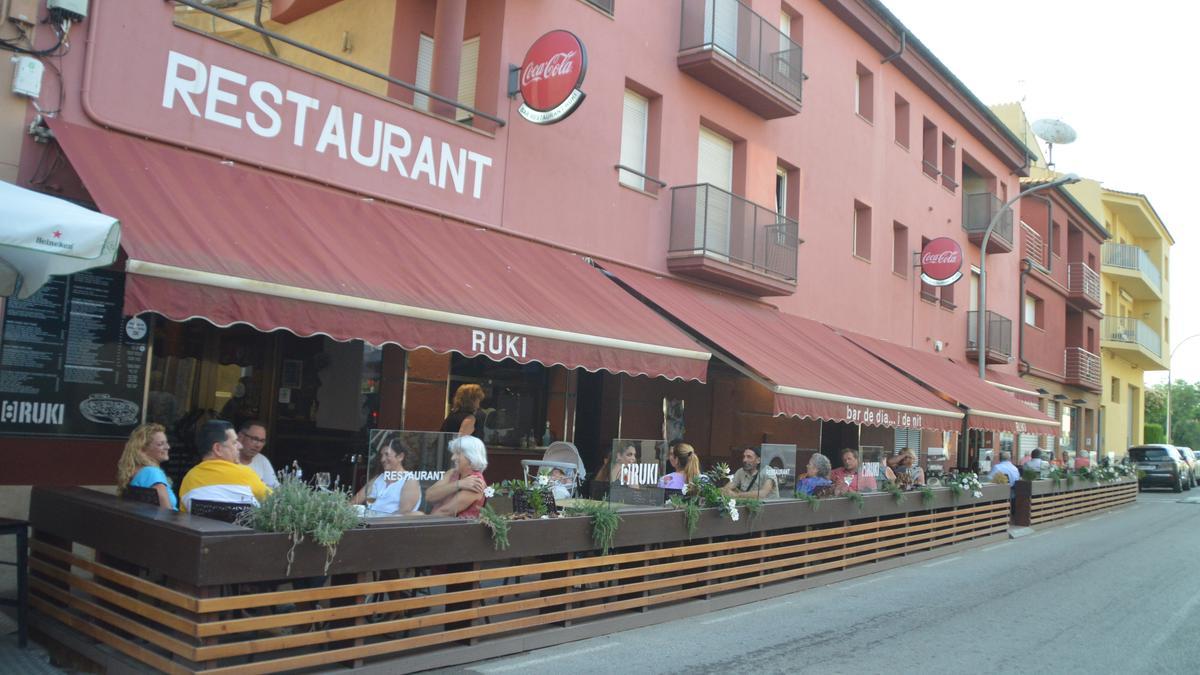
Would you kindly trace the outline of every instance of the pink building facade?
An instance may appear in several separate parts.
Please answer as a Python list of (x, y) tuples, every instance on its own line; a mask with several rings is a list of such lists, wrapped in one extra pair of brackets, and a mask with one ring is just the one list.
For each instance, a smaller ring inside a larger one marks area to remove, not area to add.
[[(63, 59), (64, 104), (50, 127), (67, 146), (105, 137), (134, 157), (190, 152), (232, 167), (301, 181), (417, 214), (421, 226), (494, 230), (534, 246), (663, 275), (855, 333), (953, 359), (967, 369), (977, 357), (969, 330), (982, 231), (1027, 174), (1026, 148), (880, 3), (687, 0), (677, 3), (415, 0), (397, 4), (387, 23), (347, 29), (339, 58), (353, 59), (349, 41), (386, 43), (377, 78), (322, 59), (317, 67), (277, 40), (275, 59), (250, 27), (204, 29), (202, 10), (153, 1), (138, 7), (98, 3), (75, 30), (88, 37)], [(401, 338), (375, 341), (379, 354), (350, 356), (323, 336), (364, 337), (315, 325), (306, 330), (244, 317), (217, 322), (208, 308), (156, 308), (176, 279), (133, 275), (137, 309), (155, 311), (147, 393), (195, 386), (186, 409), (206, 409), (234, 400), (232, 381), (257, 397), (247, 412), (268, 420), (279, 455), (332, 466), (335, 460), (304, 435), (325, 430), (338, 458), (355, 451), (357, 425), (436, 429), (456, 383), (531, 376), (515, 367), (500, 376), (487, 369), (517, 352), (488, 352), (482, 343), (414, 348)], [(709, 460), (733, 457), (738, 446), (769, 441), (822, 451), (842, 445), (900, 446), (892, 428), (865, 425), (837, 438), (818, 419), (774, 416), (770, 393), (739, 367), (736, 355), (710, 364), (705, 383), (648, 370), (596, 366), (585, 358), (546, 362), (530, 392), (537, 411), (516, 413), (523, 427), (573, 440), (594, 460), (612, 437), (660, 438), (663, 399), (688, 401), (689, 436)], [(205, 212), (208, 225), (223, 226), (230, 252), (199, 245), (211, 277), (234, 277), (256, 264), (271, 283), (356, 297), (370, 294), (372, 279), (353, 270), (353, 253), (345, 254), (348, 280), (288, 270), (271, 243), (299, 227), (287, 209), (307, 210), (284, 193), (262, 194), (263, 213), (222, 212), (220, 196), (206, 193), (204, 175), (161, 182), (145, 172), (123, 195), (131, 210), (128, 255), (142, 270), (175, 268), (168, 223), (154, 220), (155, 191), (173, 190), (177, 208)], [(585, 98), (574, 113), (553, 125), (532, 124), (519, 116), (520, 97), (508, 95), (530, 44), (555, 28), (571, 31), (586, 49)], [(1001, 222), (988, 250), (988, 361), (998, 378), (1017, 375), (1022, 280), (1018, 242), (1028, 204)], [(106, 205), (78, 149), (25, 137), (18, 183)], [(290, 402), (312, 384), (281, 385), (298, 362), (320, 369), (344, 357), (362, 370), (365, 419), (334, 423), (318, 409), (334, 405), (317, 390), (307, 411)], [(1031, 373), (1057, 379), (1064, 349), (1086, 346), (1094, 312), (1068, 310), (1069, 296), (1044, 293), (1067, 341), (1024, 339)], [(924, 285), (915, 263), (924, 242), (940, 236), (957, 240), (964, 254), (963, 280), (940, 288)], [(268, 28), (287, 37), (352, 13), (347, 2), (274, 2)], [(1077, 212), (1062, 245), (1080, 255), (1026, 284), (1050, 284), (1099, 246)], [(324, 223), (341, 239), (370, 250), (377, 222), (350, 209)], [(57, 481), (98, 482), (110, 470), (119, 442), (96, 441), (88, 464)], [(520, 280), (497, 286), (486, 276), (435, 293), (500, 294), (513, 314), (521, 308)], [(41, 458), (14, 481), (43, 482), (63, 452), (51, 433)], [(977, 448), (1004, 444), (995, 432), (964, 435), (958, 464), (975, 464)], [(523, 429), (497, 453), (505, 472), (531, 452)], [(655, 343), (678, 352), (704, 352), (681, 333)], [(28, 452), (29, 438), (0, 438), (2, 453)], [(406, 255), (425, 255), (419, 244), (390, 256), (402, 277)], [(185, 379), (175, 367), (190, 362), (210, 363)], [(940, 434), (905, 442), (924, 447), (946, 443)], [(213, 327), (245, 322), (259, 330)], [(249, 24), (253, 12), (229, 12)], [(523, 308), (552, 315), (556, 307)], [(31, 106), (22, 126), (39, 117)]]

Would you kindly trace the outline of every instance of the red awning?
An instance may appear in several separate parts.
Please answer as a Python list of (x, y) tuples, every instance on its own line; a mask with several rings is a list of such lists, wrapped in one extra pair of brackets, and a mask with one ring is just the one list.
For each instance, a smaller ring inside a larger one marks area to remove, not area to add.
[(996, 387), (971, 376), (961, 365), (945, 357), (894, 344), (862, 335), (841, 331), (843, 335), (883, 361), (904, 372), (951, 400), (968, 409), (967, 421), (970, 428), (1001, 432), (1058, 435), (1059, 424)]
[(770, 305), (621, 266), (604, 264), (605, 270), (679, 322), (686, 325), (765, 380), (764, 384), (774, 391), (774, 414), (879, 426), (921, 428), (959, 432), (963, 413), (900, 373), (870, 356), (820, 323), (782, 312)]
[(338, 340), (360, 339), (375, 345), (386, 344), (543, 364), (703, 381), (710, 355), (690, 338), (616, 286), (578, 255), (488, 229), (475, 227), (175, 147), (114, 132), (53, 121), (53, 132), (96, 203), (123, 221), (128, 276), (125, 310), (132, 314), (153, 311), (178, 321), (200, 316), (220, 326), (243, 322), (264, 331), (283, 328), (302, 336), (324, 334)]
[[(1040, 400), (1040, 396), (1034, 387), (1016, 375), (989, 368), (985, 372), (986, 381), (996, 387), (1011, 394), (1024, 403), (1036, 407)], [(963, 365), (977, 378), (978, 374), (978, 364), (964, 363)]]

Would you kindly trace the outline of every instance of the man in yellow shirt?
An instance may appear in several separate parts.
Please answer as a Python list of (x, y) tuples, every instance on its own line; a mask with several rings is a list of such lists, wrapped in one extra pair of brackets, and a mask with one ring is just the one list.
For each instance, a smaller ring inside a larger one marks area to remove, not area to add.
[(192, 499), (259, 505), (270, 491), (252, 468), (239, 463), (240, 444), (232, 424), (222, 420), (210, 420), (203, 425), (197, 434), (197, 446), (203, 453), (202, 461), (186, 474), (181, 484), (179, 493), (182, 511), (189, 511)]

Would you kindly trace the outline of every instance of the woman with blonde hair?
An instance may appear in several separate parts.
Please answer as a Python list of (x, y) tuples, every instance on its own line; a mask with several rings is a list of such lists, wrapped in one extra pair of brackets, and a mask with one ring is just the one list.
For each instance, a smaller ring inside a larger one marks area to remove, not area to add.
[(165, 429), (162, 425), (152, 423), (139, 426), (131, 433), (118, 462), (117, 485), (119, 494), (123, 494), (128, 487), (151, 488), (157, 492), (160, 508), (178, 509), (178, 500), (171, 487), (171, 481), (161, 468), (161, 464), (169, 459), (170, 447), (165, 434)]
[(895, 473), (900, 484), (904, 486), (924, 486), (926, 482), (925, 476), (923, 470), (917, 462), (915, 453), (909, 448), (905, 446), (897, 455), (897, 464), (895, 468)]
[(689, 444), (680, 442), (672, 446), (668, 454), (668, 460), (674, 471), (662, 477), (659, 482), (658, 487), (669, 489), (681, 489), (700, 475), (700, 463), (693, 447)]
[(445, 419), (440, 430), (445, 433), (454, 433), (461, 436), (472, 435), (480, 440), (484, 440), (484, 425), (485, 419), (480, 407), (486, 396), (481, 386), (477, 384), (462, 384), (456, 390), (449, 415)]

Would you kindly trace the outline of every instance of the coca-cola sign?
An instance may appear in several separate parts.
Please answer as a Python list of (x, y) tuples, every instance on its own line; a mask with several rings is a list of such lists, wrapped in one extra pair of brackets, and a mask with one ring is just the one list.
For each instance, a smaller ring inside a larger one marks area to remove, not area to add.
[(582, 43), (574, 34), (564, 30), (555, 30), (547, 33), (534, 42), (527, 52), (519, 72), (520, 92), (524, 101), (518, 110), (522, 117), (537, 124), (550, 124), (561, 120), (568, 116), (579, 106), (585, 95), (580, 89), (587, 67), (586, 51)]
[(953, 284), (962, 277), (963, 254), (960, 246), (954, 239), (947, 237), (939, 237), (928, 242), (921, 251), (921, 279), (926, 284), (934, 286), (945, 286)]

